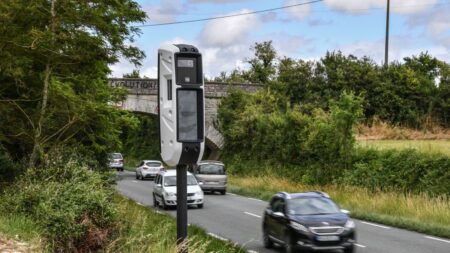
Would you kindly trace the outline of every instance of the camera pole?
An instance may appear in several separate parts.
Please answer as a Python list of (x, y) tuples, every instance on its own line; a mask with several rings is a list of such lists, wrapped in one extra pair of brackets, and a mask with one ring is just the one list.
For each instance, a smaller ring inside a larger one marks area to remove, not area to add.
[(179, 164), (176, 166), (177, 174), (177, 216), (176, 214), (177, 220), (177, 243), (178, 253), (188, 253), (187, 240), (187, 165)]

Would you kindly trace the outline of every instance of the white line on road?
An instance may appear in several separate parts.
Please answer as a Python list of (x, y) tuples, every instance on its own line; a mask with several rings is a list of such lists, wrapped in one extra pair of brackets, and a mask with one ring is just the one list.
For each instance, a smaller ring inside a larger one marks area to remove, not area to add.
[(261, 218), (261, 217), (262, 216), (258, 215), (248, 212), (243, 212), (246, 214), (254, 217)]
[(252, 200), (263, 202), (265, 202), (259, 199), (248, 197), (246, 198)]
[(231, 193), (225, 193), (228, 195), (237, 196), (237, 194)]
[(139, 182), (135, 180), (131, 180), (133, 181), (132, 182), (137, 183)]
[(386, 226), (380, 225), (373, 223), (361, 221), (361, 223), (369, 225), (378, 227), (386, 229), (390, 229), (390, 227)]
[(246, 251), (249, 253), (259, 253), (257, 251), (251, 250)]
[(144, 206), (142, 203), (138, 202), (135, 202), (139, 205)]
[(443, 239), (429, 236), (424, 236), (425, 238), (439, 241), (443, 242), (450, 243), (450, 241), (448, 240)]
[(209, 233), (207, 234), (217, 239), (224, 241), (228, 241), (229, 240), (225, 238), (218, 235), (211, 233)]
[(355, 244), (353, 245), (355, 245), (362, 248), (366, 248), (367, 246), (360, 244), (353, 243)]

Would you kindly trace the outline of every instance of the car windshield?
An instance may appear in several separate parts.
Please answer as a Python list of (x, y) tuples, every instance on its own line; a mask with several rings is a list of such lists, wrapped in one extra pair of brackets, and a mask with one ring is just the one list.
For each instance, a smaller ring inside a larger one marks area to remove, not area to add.
[(112, 153), (111, 155), (110, 153), (110, 158), (113, 159), (122, 159), (122, 155), (119, 153)]
[[(176, 176), (165, 176), (164, 179), (164, 186), (176, 186)], [(190, 175), (188, 175), (187, 178), (187, 185), (196, 185), (198, 184), (197, 181), (194, 176)]]
[(198, 174), (214, 174), (221, 175), (225, 174), (223, 165), (213, 164), (202, 164), (204, 165), (200, 165), (198, 170)]
[(314, 198), (298, 198), (289, 200), (288, 205), (288, 210), (289, 214), (294, 215), (315, 215), (324, 214), (339, 213), (339, 208), (334, 202), (327, 198)]
[(146, 162), (145, 164), (150, 167), (160, 167), (161, 165), (161, 163), (157, 162)]

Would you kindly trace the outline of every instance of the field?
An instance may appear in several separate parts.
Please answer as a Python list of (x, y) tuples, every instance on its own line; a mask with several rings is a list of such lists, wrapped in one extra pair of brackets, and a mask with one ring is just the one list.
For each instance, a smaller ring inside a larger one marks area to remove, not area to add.
[(415, 149), (419, 151), (424, 153), (437, 154), (437, 153), (444, 154), (450, 157), (450, 140), (358, 140), (357, 145), (361, 147), (368, 147), (377, 149), (381, 150), (386, 149), (399, 149), (397, 150), (406, 149)]

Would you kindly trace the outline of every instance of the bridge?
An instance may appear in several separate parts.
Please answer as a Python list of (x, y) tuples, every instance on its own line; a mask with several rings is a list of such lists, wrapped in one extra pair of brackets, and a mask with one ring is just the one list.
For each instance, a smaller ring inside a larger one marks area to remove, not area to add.
[[(220, 99), (227, 96), (227, 91), (230, 87), (242, 90), (251, 93), (258, 91), (262, 86), (258, 84), (230, 83), (212, 82), (205, 82), (205, 132), (206, 146), (210, 151), (209, 159), (218, 159), (221, 150), (223, 146), (223, 137), (219, 131), (215, 128), (215, 124), (217, 116), (217, 111), (220, 101)], [(125, 101), (124, 100), (117, 105), (123, 109), (135, 112), (157, 115), (157, 94), (158, 90), (157, 83), (157, 79), (119, 78), (111, 78), (109, 81), (109, 85), (113, 87), (123, 87), (128, 89), (128, 95)]]

